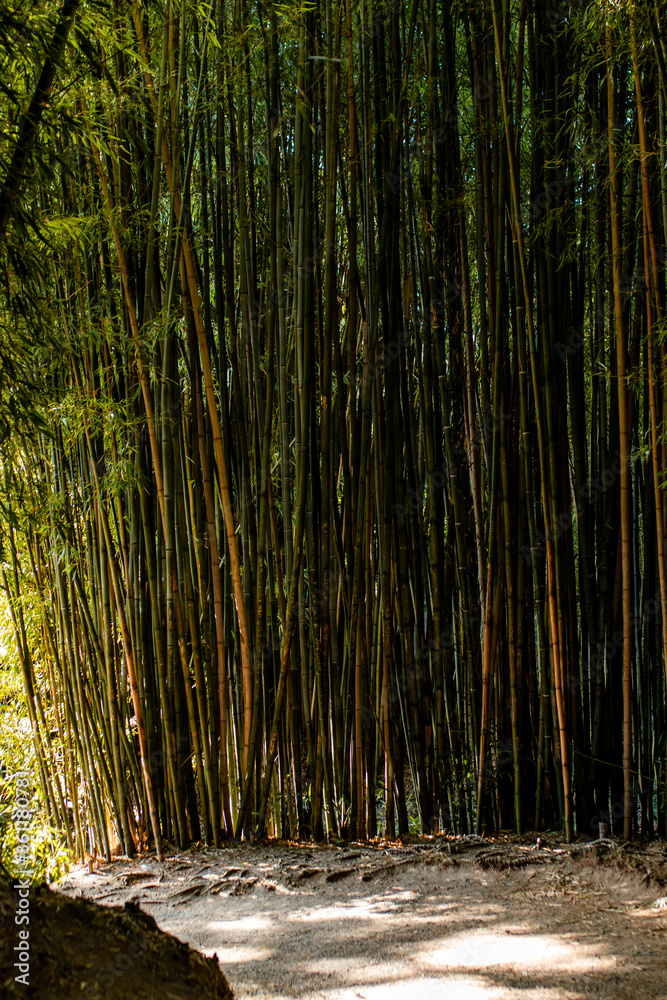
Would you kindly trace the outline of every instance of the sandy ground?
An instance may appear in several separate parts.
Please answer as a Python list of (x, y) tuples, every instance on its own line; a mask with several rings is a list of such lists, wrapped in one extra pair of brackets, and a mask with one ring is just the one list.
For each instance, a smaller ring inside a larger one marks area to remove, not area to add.
[[(91, 875), (86, 868), (76, 868), (57, 886), (61, 891), (116, 906), (132, 900), (156, 919), (158, 925), (207, 955), (217, 956), (237, 998), (326, 1000), (577, 1000), (588, 997), (603, 1000), (667, 1000), (666, 890), (645, 874), (652, 867), (633, 856), (635, 870), (596, 858), (602, 849), (571, 851), (565, 847), (438, 839), (406, 846), (317, 847), (278, 843), (195, 849), (167, 857), (161, 865), (151, 856), (99, 865)], [(653, 857), (664, 863), (667, 858), (663, 847), (652, 847)]]

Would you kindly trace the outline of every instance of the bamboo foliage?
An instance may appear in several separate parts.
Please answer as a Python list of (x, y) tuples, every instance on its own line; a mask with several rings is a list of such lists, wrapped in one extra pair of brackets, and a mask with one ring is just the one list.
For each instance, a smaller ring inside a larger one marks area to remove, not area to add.
[[(60, 70), (72, 83), (58, 100), (57, 175), (25, 175), (41, 228), (46, 265), (33, 281), (53, 311), (54, 343), (34, 346), (29, 361), (42, 383), (41, 424), (3, 445), (4, 519), (11, 539), (3, 571), (49, 815), (80, 854), (238, 836), (352, 837), (559, 826), (566, 835), (665, 831), (666, 546), (664, 409), (665, 123), (667, 82), (657, 6), (488, 2), (447, 6), (430, 1), (287, 5), (158, 1), (114, 6), (95, 37), (97, 73), (81, 79), (81, 49), (70, 45)], [(18, 285), (8, 257), (7, 316)]]

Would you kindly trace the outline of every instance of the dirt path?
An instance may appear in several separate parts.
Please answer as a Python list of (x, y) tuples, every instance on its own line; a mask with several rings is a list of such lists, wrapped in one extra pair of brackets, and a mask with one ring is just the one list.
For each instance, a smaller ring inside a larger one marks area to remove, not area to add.
[(99, 866), (93, 874), (77, 868), (60, 884), (61, 890), (116, 906), (132, 899), (156, 919), (158, 925), (210, 956), (216, 954), (237, 998), (320, 1000), (571, 1000), (594, 998), (601, 1000), (667, 1000), (667, 910), (651, 906), (665, 890), (633, 871), (600, 864), (589, 851), (470, 841), (447, 842), (443, 839), (404, 847), (311, 847), (281, 844), (203, 849), (172, 855), (160, 866), (154, 857)]

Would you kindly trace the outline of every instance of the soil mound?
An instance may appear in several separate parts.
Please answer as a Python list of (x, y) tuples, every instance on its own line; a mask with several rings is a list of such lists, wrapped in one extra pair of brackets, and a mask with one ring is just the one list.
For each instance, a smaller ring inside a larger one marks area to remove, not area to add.
[[(154, 919), (130, 902), (121, 907), (102, 906), (86, 900), (68, 898), (45, 887), (30, 888), (28, 913), (29, 924), (16, 925), (15, 918), (19, 905), (18, 892), (4, 880), (0, 885), (0, 994), (4, 997), (33, 997), (46, 1000), (149, 1000), (232, 1000), (233, 995), (216, 959), (205, 957), (171, 935), (160, 930)], [(15, 981), (22, 970), (13, 965), (21, 957), (17, 949), (20, 929), (28, 929), (29, 970), (28, 983)]]

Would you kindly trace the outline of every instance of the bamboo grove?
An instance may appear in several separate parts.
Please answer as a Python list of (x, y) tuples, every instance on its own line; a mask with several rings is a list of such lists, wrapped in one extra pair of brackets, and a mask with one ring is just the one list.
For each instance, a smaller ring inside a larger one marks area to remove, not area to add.
[[(657, 0), (563, 3), (547, 0), (275, 2), (271, 0), (122, 0), (86, 5), (60, 10), (71, 29), (34, 147), (26, 154), (4, 244), (5, 335), (13, 315), (40, 416), (4, 437), (2, 569), (49, 818), (79, 854), (245, 836), (346, 837), (558, 827), (567, 836), (664, 835), (667, 806), (665, 683), (667, 652), (665, 257), (667, 230), (665, 5)], [(38, 261), (39, 308), (21, 308), (20, 245)], [(3, 156), (20, 131), (15, 110)]]

